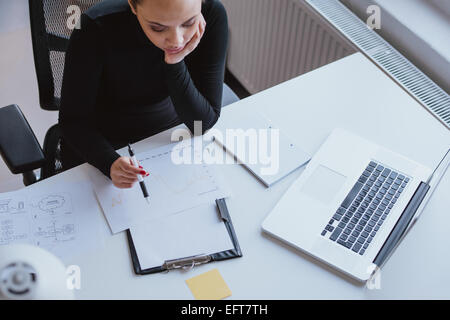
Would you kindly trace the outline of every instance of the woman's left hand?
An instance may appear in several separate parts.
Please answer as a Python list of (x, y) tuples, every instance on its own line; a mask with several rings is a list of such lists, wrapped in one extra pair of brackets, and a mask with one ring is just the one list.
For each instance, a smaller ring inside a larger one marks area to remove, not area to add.
[(175, 64), (181, 61), (197, 47), (203, 35), (205, 30), (206, 22), (202, 14), (200, 12), (200, 18), (199, 18), (197, 26), (197, 30), (191, 39), (186, 45), (184, 49), (180, 52), (175, 54), (170, 54), (166, 52), (165, 53), (165, 62), (168, 64)]

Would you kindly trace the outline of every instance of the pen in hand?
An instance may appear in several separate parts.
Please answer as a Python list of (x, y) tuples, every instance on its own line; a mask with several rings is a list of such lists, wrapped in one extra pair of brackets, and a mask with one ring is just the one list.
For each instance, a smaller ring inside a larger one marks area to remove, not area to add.
[[(144, 197), (146, 200), (148, 204), (150, 204), (149, 200), (149, 196), (144, 180), (141, 175), (138, 174), (137, 176), (138, 178), (139, 184), (143, 193)], [(130, 144), (128, 144), (128, 151), (134, 166), (138, 168), (139, 166), (133, 150)]]

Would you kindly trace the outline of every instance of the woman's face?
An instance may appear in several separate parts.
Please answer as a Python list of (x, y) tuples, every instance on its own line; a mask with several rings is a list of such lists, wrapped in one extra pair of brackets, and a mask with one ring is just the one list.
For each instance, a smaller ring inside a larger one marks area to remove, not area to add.
[(134, 9), (130, 2), (131, 9), (136, 16), (144, 32), (151, 42), (156, 46), (167, 53), (173, 54), (181, 51), (194, 35), (197, 29), (201, 14), (201, 6), (202, 0), (142, 0)]

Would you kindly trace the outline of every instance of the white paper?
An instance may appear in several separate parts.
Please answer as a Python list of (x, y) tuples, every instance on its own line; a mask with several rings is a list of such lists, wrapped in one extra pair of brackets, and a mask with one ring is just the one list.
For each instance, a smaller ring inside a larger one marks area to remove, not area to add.
[(144, 221), (157, 219), (189, 209), (204, 203), (213, 203), (217, 199), (228, 197), (230, 193), (218, 171), (213, 165), (208, 165), (201, 161), (197, 165), (193, 162), (189, 164), (175, 164), (172, 158), (172, 152), (189, 152), (194, 155), (194, 145), (187, 144), (183, 145), (172, 144), (135, 155), (138, 161), (150, 175), (144, 179), (149, 195), (150, 205), (145, 200), (138, 182), (130, 189), (120, 189), (114, 186), (112, 182), (99, 171), (92, 168), (91, 177), (97, 196), (112, 232), (116, 233), (130, 228)]
[(105, 228), (92, 186), (88, 181), (47, 186), (37, 184), (17, 191), (0, 194), (0, 245), (4, 245), (20, 243), (29, 244), (44, 248), (62, 259), (72, 257), (77, 254), (91, 250), (97, 245), (101, 245), (106, 235)]
[(127, 229), (131, 226), (145, 219), (148, 215), (148, 205), (144, 198), (141, 190), (139, 184), (136, 183), (131, 189), (122, 189), (115, 187), (110, 179), (94, 167), (89, 167), (89, 174), (98, 200), (101, 205), (104, 214), (112, 233), (120, 232)]
[(137, 255), (142, 269), (150, 268), (160, 266), (167, 260), (177, 259), (202, 254), (210, 254), (232, 249), (234, 248), (233, 244), (226, 228), (225, 224), (219, 217), (219, 212), (214, 201), (213, 203), (204, 204), (187, 210), (180, 214), (173, 215), (156, 220), (143, 223), (130, 229)]

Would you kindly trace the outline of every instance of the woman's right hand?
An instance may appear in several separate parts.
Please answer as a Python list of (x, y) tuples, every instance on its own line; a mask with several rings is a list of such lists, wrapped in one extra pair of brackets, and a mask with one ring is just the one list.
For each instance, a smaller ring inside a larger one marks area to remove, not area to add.
[(111, 179), (114, 185), (115, 186), (122, 189), (127, 188), (131, 188), (136, 181), (138, 181), (137, 175), (139, 174), (145, 177), (149, 175), (140, 165), (139, 169), (134, 166), (130, 157), (119, 157), (111, 166), (110, 173)]

